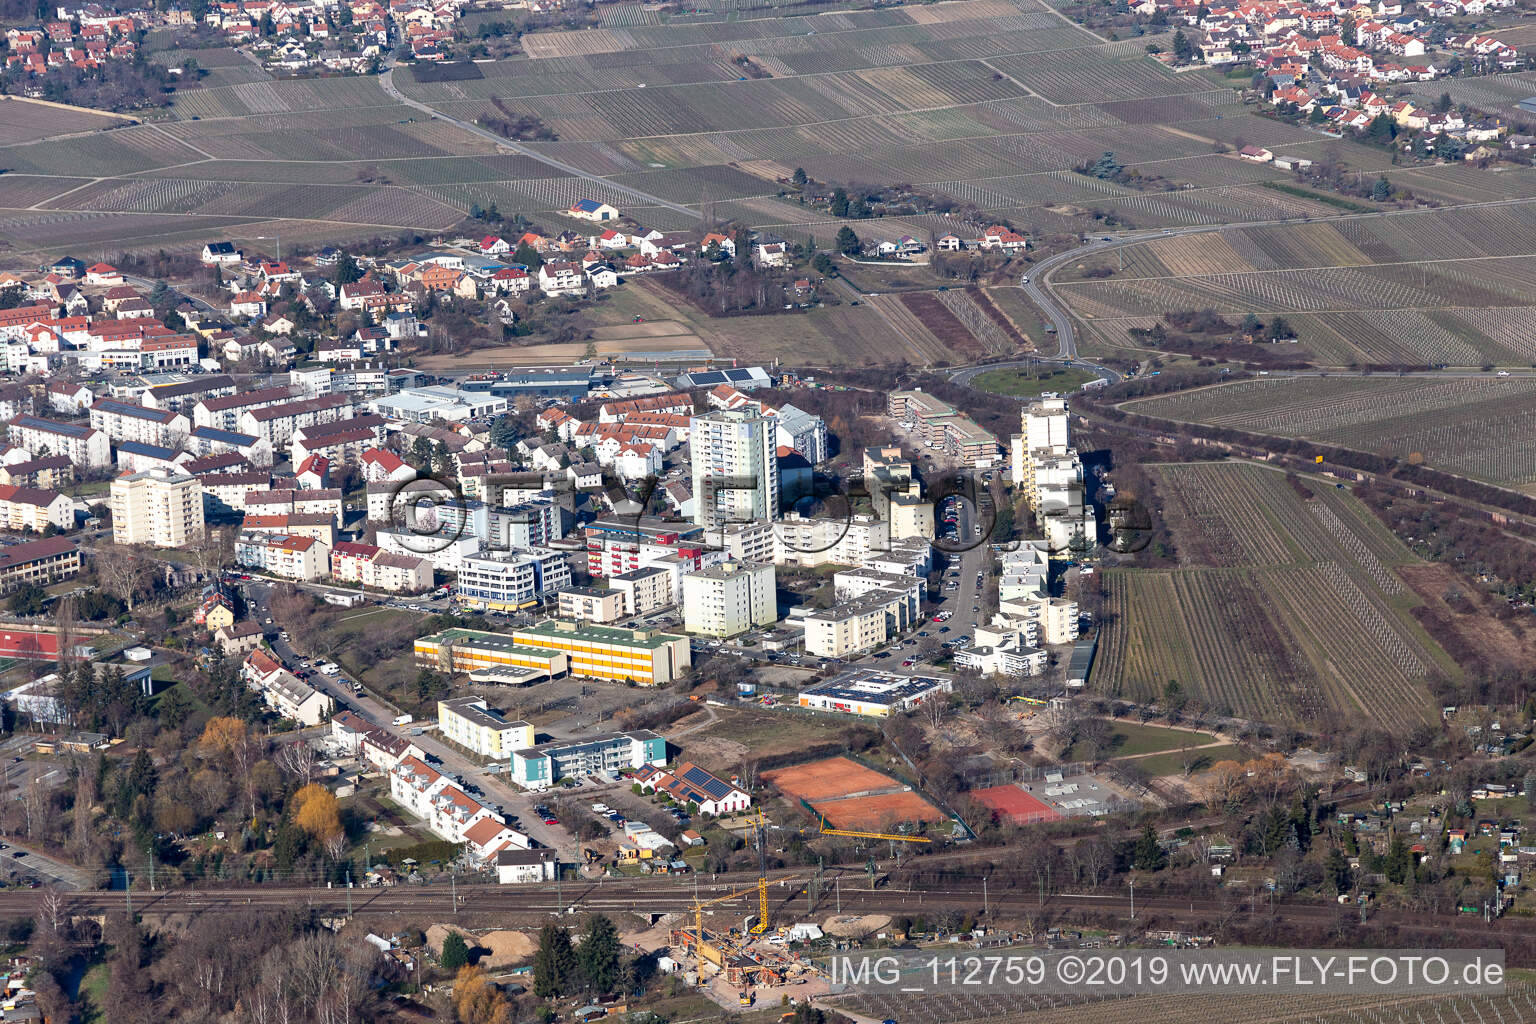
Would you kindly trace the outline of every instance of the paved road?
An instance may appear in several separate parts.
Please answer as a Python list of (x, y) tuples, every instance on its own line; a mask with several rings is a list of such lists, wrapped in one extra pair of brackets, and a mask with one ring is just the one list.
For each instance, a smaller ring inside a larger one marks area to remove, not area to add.
[(600, 186), (607, 191), (615, 191), (631, 196), (646, 205), (663, 207), (695, 219), (701, 216), (698, 211), (621, 183), (615, 182), (571, 164), (559, 160), (533, 148), (508, 139), (472, 123), (457, 119), (404, 95), (393, 82), (396, 63), (393, 54), (379, 78), (384, 91), (398, 102), (417, 110), (433, 118), (450, 123), (475, 136), (490, 141), (503, 148), (538, 161), (550, 167)]
[[(439, 761), (444, 769), (465, 784), (477, 787), (483, 801), (518, 819), (515, 827), (540, 845), (558, 850), (564, 858), (579, 861), (576, 839), (562, 826), (549, 826), (533, 814), (532, 806), (540, 800), (532, 795), (518, 792), (487, 772), (481, 762), (470, 758), (436, 737), (430, 730), (408, 737), (426, 753)], [(412, 727), (397, 728), (392, 724), (399, 711), (368, 692), (356, 695), (336, 678), (316, 672), (307, 682), (334, 698), (338, 710), (349, 709), (374, 725), (399, 733), (408, 733)], [(270, 616), (268, 602), (272, 589), (264, 584), (253, 583), (245, 585), (254, 621), (263, 622)], [(279, 636), (273, 636), (272, 648), (287, 665), (299, 666), (306, 658)], [(280, 630), (282, 623), (275, 623), (271, 628)]]

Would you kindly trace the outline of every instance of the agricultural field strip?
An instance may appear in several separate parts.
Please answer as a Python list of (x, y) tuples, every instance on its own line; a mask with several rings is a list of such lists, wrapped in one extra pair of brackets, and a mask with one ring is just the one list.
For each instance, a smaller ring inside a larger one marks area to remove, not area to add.
[(1404, 458), (1418, 451), (1432, 464), (1504, 487), (1536, 481), (1536, 450), (1529, 443), (1510, 443), (1536, 437), (1536, 396), (1529, 381), (1464, 378), (1418, 380), (1329, 378), (1308, 380), (1283, 378), (1272, 381), (1246, 381), (1126, 403), (1126, 410), (1283, 436), (1303, 437), (1356, 450), (1378, 451)]
[[(1154, 574), (1172, 587), (1185, 623), (1223, 624), (1231, 606), (1246, 600), (1256, 588), (1289, 607), (1289, 614), (1272, 625), (1286, 633), (1298, 626), (1326, 656), (1315, 674), (1337, 703), (1342, 700), (1405, 724), (1418, 721), (1411, 708), (1423, 713), (1424, 694), (1414, 685), (1437, 661), (1417, 629), (1392, 602), (1408, 592), (1379, 556), (1384, 542), (1345, 501), (1321, 486), (1303, 504), (1275, 470), (1244, 463), (1200, 464), (1161, 465), (1156, 469), (1176, 537), (1186, 537), (1180, 521), (1192, 525), (1186, 536), (1203, 539), (1194, 548), (1226, 565)], [(1252, 709), (1256, 695), (1226, 693), (1233, 666), (1225, 660), (1232, 652), (1219, 653), (1191, 630), (1183, 643), (1163, 654), (1177, 658), (1179, 649), (1195, 659), (1181, 668), (1195, 671), (1187, 679), (1217, 686), (1219, 697)], [(1128, 637), (1118, 636), (1107, 667), (1123, 671)], [(1355, 681), (1386, 698), (1377, 704), (1355, 691)], [(1362, 629), (1342, 639), (1339, 623), (1356, 622)], [(1384, 548), (1395, 562), (1407, 559), (1407, 552)], [(1250, 663), (1249, 676), (1269, 676)], [(1224, 592), (1220, 597), (1205, 588), (1213, 582)], [(1141, 644), (1153, 642), (1143, 623)], [(1311, 515), (1300, 514), (1301, 505), (1311, 506)], [(1345, 510), (1354, 527), (1339, 515)], [(1220, 509), (1211, 515), (1196, 510)]]
[[(1259, 268), (1215, 274), (1152, 274), (1138, 275), (1134, 273), (1116, 272), (1114, 280), (1119, 281), (1155, 281), (1160, 280), (1185, 281), (1271, 275), (1280, 275), (1343, 269), (1407, 267), (1419, 267), (1425, 264), (1449, 264), (1529, 259), (1536, 255), (1536, 246), (1531, 252), (1503, 255), (1491, 255), (1432, 258), (1410, 261), (1376, 262), (1361, 265), (1319, 264), (1309, 266), (1274, 268)], [(1075, 280), (1054, 282), (1055, 286), (1061, 288), (1083, 285), (1097, 285), (1098, 281)], [(1176, 195), (1184, 195), (1201, 189), (1180, 190)], [(1312, 312), (1341, 312), (1353, 310), (1308, 310)], [(1536, 198), (1520, 201), (1536, 204)], [(1210, 186), (1207, 188), (1229, 188), (1233, 186)], [(1458, 308), (1438, 305), (1430, 308)], [(1466, 308), (1482, 309), (1481, 305)]]

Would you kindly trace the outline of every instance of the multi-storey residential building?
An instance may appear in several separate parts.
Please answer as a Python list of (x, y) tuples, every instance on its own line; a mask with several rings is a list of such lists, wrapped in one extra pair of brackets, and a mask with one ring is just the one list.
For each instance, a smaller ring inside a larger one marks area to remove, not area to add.
[(792, 513), (773, 525), (774, 543), (773, 561), (777, 564), (806, 567), (814, 567), (826, 564), (841, 565), (860, 565), (872, 555), (890, 549), (890, 523), (867, 516), (812, 518)]
[(583, 528), (588, 552), (588, 573), (595, 577), (615, 577), (633, 570), (661, 564), (675, 557), (686, 572), (714, 561), (708, 556), (702, 528), (696, 525), (647, 516), (600, 518)]
[(111, 464), (110, 438), (102, 431), (82, 425), (58, 422), (26, 414), (14, 417), (8, 423), (7, 437), (10, 443), (27, 450), (34, 456), (65, 454), (78, 467), (103, 468)]
[(986, 674), (998, 674), (1010, 676), (1033, 676), (1043, 672), (1048, 659), (1046, 652), (1030, 645), (1030, 635), (1019, 629), (1000, 628), (977, 625), (972, 644), (955, 652), (954, 664), (957, 668), (970, 669)]
[(670, 564), (660, 564), (629, 571), (609, 578), (609, 587), (623, 595), (623, 612), (627, 615), (641, 615), (675, 604), (679, 600), (681, 588), (681, 570), (677, 562)]
[(550, 787), (565, 777), (603, 773), (611, 776), (647, 765), (663, 765), (666, 761), (666, 741), (656, 733), (644, 729), (628, 732), (600, 735), (584, 739), (549, 742), (512, 752), (512, 782), (526, 789), (541, 790)]
[(244, 410), (236, 429), (268, 440), (276, 449), (290, 444), (295, 431), (351, 418), (354, 409), (350, 398), (342, 395), (328, 394), (286, 403)]
[(253, 494), (260, 495), (270, 491), (272, 478), (269, 472), (255, 470), (243, 472), (217, 472), (196, 474), (202, 490), (205, 517), (228, 517), (245, 513), (248, 507), (247, 500)]
[(425, 558), (387, 551), (377, 546), (351, 542), (338, 542), (331, 547), (330, 570), (332, 578), (340, 582), (357, 583), (364, 587), (392, 593), (420, 593), (430, 589), (435, 581), (431, 562)]
[(191, 423), (186, 416), (168, 409), (155, 409), (111, 399), (99, 399), (90, 408), (90, 422), (92, 427), (107, 434), (110, 439), (117, 442), (131, 441), (178, 450), (191, 431)]
[(74, 541), (59, 536), (36, 541), (19, 543), (0, 548), (0, 592), (9, 592), (28, 584), (45, 587), (55, 582), (77, 576), (81, 567), (80, 553)]
[(317, 726), (329, 716), (333, 708), (333, 701), (329, 696), (311, 687), (288, 671), (267, 651), (258, 648), (247, 655), (242, 667), (242, 675), (247, 684), (261, 693), (266, 703), (281, 715), (308, 727)]
[(337, 464), (358, 464), (364, 453), (373, 450), (382, 442), (385, 430), (383, 417), (370, 413), (366, 415), (320, 423), (295, 429), (290, 440), (290, 460), (297, 466), (312, 455), (322, 455)]
[(856, 599), (840, 603), (834, 608), (815, 612), (804, 617), (805, 652), (821, 657), (845, 658), (874, 648), (884, 643), (913, 621), (909, 616), (909, 596), (905, 592), (881, 588), (871, 591)]
[(0, 526), (8, 530), (21, 531), (46, 532), (50, 526), (60, 530), (72, 529), (76, 523), (73, 501), (58, 491), (38, 488), (7, 485), (0, 487)]
[(820, 417), (789, 404), (778, 408), (775, 419), (777, 431), (776, 438), (777, 444), (792, 448), (814, 466), (826, 460), (828, 456), (828, 434), (826, 424)]
[(524, 551), (484, 551), (462, 558), (458, 572), (457, 593), (461, 601), (473, 608), (494, 611), (512, 611), (538, 603), (571, 583), (570, 568), (563, 554), (544, 548), (535, 548)]
[(235, 545), (235, 559), (238, 564), (284, 578), (302, 581), (313, 581), (323, 578), (329, 571), (329, 548), (316, 538), (254, 532), (242, 532), (237, 538)]
[(690, 451), (692, 467), (692, 490), (695, 501), (695, 521), (710, 533), (717, 533), (729, 522), (773, 521), (779, 513), (779, 478), (777, 462), (777, 439), (775, 423), (753, 408), (719, 410), (693, 417), (690, 422)]
[(734, 637), (760, 626), (769, 625), (777, 620), (775, 571), (773, 564), (728, 562), (683, 575), (683, 595), (684, 629), (691, 634), (721, 637)]
[(925, 445), (950, 451), (960, 456), (964, 464), (972, 468), (988, 468), (997, 462), (999, 447), (996, 439), (967, 416), (948, 404), (921, 390), (893, 392), (888, 398), (888, 412), (894, 418), (912, 423)]
[(193, 409), (193, 424), (198, 427), (207, 427), (225, 431), (238, 431), (241, 415), (250, 410), (285, 404), (293, 400), (294, 389), (287, 386), (280, 386), (203, 399)]
[(439, 735), (483, 757), (498, 759), (510, 758), (512, 751), (534, 746), (534, 728), (525, 721), (509, 722), (498, 712), (490, 708), (484, 698), (475, 695), (438, 701)]
[(624, 591), (616, 589), (605, 589), (590, 587), (573, 586), (561, 589), (558, 594), (557, 616), (562, 619), (591, 622), (601, 624), (611, 623), (624, 616), (626, 604)]
[(204, 505), (200, 481), (190, 474), (173, 469), (157, 468), (116, 478), (111, 482), (109, 494), (114, 540), (120, 544), (143, 544), (165, 548), (182, 548), (202, 540), (204, 533)]

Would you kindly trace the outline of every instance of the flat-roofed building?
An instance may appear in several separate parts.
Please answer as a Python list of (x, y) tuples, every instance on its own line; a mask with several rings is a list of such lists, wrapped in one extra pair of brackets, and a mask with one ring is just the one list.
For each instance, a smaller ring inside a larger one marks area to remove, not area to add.
[(508, 722), (501, 714), (490, 708), (483, 697), (467, 696), (438, 702), (439, 732), (446, 738), (480, 756), (501, 759), (510, 757), (513, 750), (524, 749), (534, 745), (534, 728), (525, 721)]
[(417, 665), (449, 674), (468, 673), (505, 668), (540, 672), (552, 679), (568, 674), (569, 659), (564, 652), (541, 647), (521, 644), (508, 634), (454, 628), (416, 639), (413, 649)]
[(559, 620), (547, 620), (512, 632), (512, 638), (519, 645), (562, 652), (568, 656), (570, 674), (582, 677), (634, 682), (643, 685), (663, 685), (672, 681), (691, 666), (691, 647), (687, 636), (657, 631), (620, 628)]
[(571, 573), (564, 554), (544, 547), (520, 551), (484, 551), (463, 557), (458, 570), (457, 594), (461, 602), (472, 608), (493, 611), (513, 611), (534, 605), (571, 584)]
[(939, 676), (909, 676), (869, 669), (859, 668), (842, 673), (832, 679), (799, 692), (798, 705), (805, 708), (876, 717), (887, 717), (894, 711), (908, 711), (929, 699), (950, 693), (953, 688), (950, 678)]
[(601, 773), (613, 775), (647, 765), (666, 764), (666, 740), (647, 729), (576, 739), (551, 742), (516, 751), (512, 755), (512, 781), (525, 789), (538, 790), (546, 789), (566, 777)]
[(630, 615), (641, 615), (673, 605), (679, 588), (680, 568), (675, 564), (662, 564), (636, 569), (609, 578), (610, 587), (623, 596), (624, 613)]
[(204, 506), (201, 485), (196, 477), (175, 469), (156, 468), (115, 478), (110, 484), (109, 495), (114, 541), (120, 544), (144, 544), (162, 548), (182, 548), (202, 540), (204, 535)]
[(751, 629), (777, 622), (776, 583), (775, 569), (772, 564), (736, 562), (727, 562), (683, 575), (683, 606), (685, 630), (691, 634), (725, 638), (737, 636)]
[(574, 586), (562, 589), (558, 595), (557, 618), (605, 624), (615, 621), (625, 615), (626, 593), (621, 590)]

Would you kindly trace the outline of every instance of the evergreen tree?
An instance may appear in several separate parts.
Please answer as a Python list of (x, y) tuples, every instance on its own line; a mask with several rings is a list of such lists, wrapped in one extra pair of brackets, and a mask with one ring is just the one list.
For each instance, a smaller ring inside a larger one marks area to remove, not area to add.
[(358, 281), (363, 275), (355, 259), (350, 253), (343, 251), (337, 262), (334, 275), (333, 282), (337, 287)]
[(1113, 153), (1106, 151), (1095, 163), (1088, 168), (1087, 174), (1100, 179), (1115, 179), (1124, 171), (1124, 166), (1117, 162)]
[(527, 267), (532, 274), (543, 266), (543, 259), (532, 247), (525, 242), (518, 245), (513, 255), (513, 262)]
[(1387, 177), (1383, 173), (1375, 183), (1372, 189), (1371, 198), (1378, 202), (1385, 202), (1391, 199), (1393, 192), (1393, 187)]
[(808, 177), (803, 168), (797, 167), (794, 171), (792, 177), (792, 183), (797, 186), (803, 186), (808, 182)]
[(1166, 855), (1159, 844), (1156, 833), (1151, 825), (1147, 825), (1134, 845), (1132, 857), (1133, 866), (1138, 870), (1151, 871), (1159, 870), (1166, 865)]
[(1393, 883), (1402, 883), (1413, 868), (1412, 856), (1400, 834), (1394, 834), (1382, 864), (1382, 873)]
[(861, 250), (861, 241), (855, 232), (849, 227), (845, 225), (839, 229), (835, 240), (835, 244), (839, 251), (847, 255), (857, 255)]
[(840, 187), (835, 189), (830, 201), (830, 211), (834, 216), (841, 217), (847, 216), (849, 211), (849, 197), (846, 189)]
[(1332, 847), (1326, 856), (1324, 862), (1324, 874), (1328, 884), (1332, 885), (1337, 893), (1342, 894), (1350, 890), (1353, 881), (1348, 859), (1337, 847)]
[(1194, 51), (1189, 39), (1181, 29), (1176, 32), (1172, 42), (1172, 51), (1175, 58), (1178, 62), (1187, 63), (1193, 58)]
[(603, 914), (597, 914), (588, 919), (576, 955), (589, 991), (595, 994), (607, 994), (615, 989), (619, 977), (621, 948), (617, 931), (611, 920)]
[(469, 952), (467, 944), (460, 933), (453, 931), (446, 936), (442, 945), (440, 957), (441, 966), (446, 970), (456, 971), (469, 964)]
[(541, 929), (533, 963), (533, 991), (537, 997), (547, 999), (561, 995), (569, 984), (575, 963), (569, 933), (564, 927), (548, 924)]

